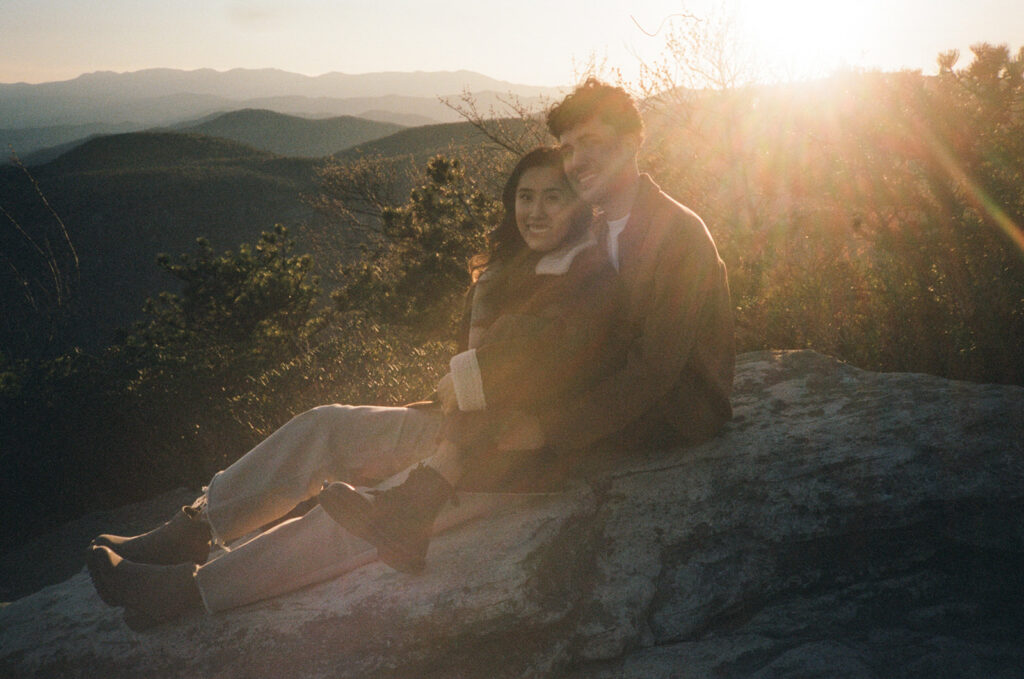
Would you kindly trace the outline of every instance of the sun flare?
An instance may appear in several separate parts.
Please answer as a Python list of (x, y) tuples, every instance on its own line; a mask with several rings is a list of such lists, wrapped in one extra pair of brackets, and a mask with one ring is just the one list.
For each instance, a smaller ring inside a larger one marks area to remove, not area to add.
[(746, 39), (753, 55), (770, 79), (798, 79), (821, 76), (842, 66), (856, 64), (865, 56), (866, 35), (870, 14), (869, 3), (834, 2), (827, 0), (775, 0), (771, 2), (748, 0), (738, 6), (739, 29)]

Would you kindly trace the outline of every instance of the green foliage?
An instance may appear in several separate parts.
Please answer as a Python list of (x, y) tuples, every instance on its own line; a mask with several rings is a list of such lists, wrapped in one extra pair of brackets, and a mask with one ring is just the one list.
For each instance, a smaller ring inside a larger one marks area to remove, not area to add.
[(192, 256), (183, 254), (176, 263), (163, 253), (157, 260), (160, 267), (183, 283), (181, 293), (164, 293), (146, 302), (143, 312), (150, 318), (127, 337), (126, 346), (148, 353), (146, 358), (159, 362), (201, 363), (201, 369), (229, 364), (239, 360), (280, 359), (302, 350), (311, 337), (326, 324), (326, 315), (318, 310), (319, 281), (310, 274), (311, 256), (291, 254), (295, 246), (285, 227), (278, 225), (273, 232), (264, 232), (254, 246), (243, 244), (237, 251), (216, 255), (206, 239), (197, 239), (199, 254)]
[(924, 372), (979, 381), (1024, 383), (1024, 349), (1018, 339), (1024, 332), (1024, 88), (1021, 80), (1022, 52), (1013, 57), (1005, 47), (976, 45), (972, 64), (956, 71), (956, 55), (943, 55), (941, 75), (928, 79), (916, 73), (843, 73), (820, 82), (706, 92), (683, 104), (671, 100), (653, 111), (647, 164), (666, 190), (697, 209), (710, 225), (729, 268), (741, 350), (764, 348), (813, 348), (870, 369)]
[(265, 437), (278, 428), (289, 415), (326, 403), (399, 405), (426, 398), (443, 374), (454, 348), (453, 342), (424, 340), (420, 334), (406, 327), (382, 324), (371, 321), (362, 313), (354, 312), (338, 316), (330, 328), (321, 335), (318, 343), (311, 351), (297, 355), (252, 378), (250, 388), (231, 397), (230, 406), (235, 418), (255, 439)]
[(1013, 59), (1006, 48), (977, 44), (973, 62), (963, 70), (944, 70), (934, 83), (906, 83), (899, 93), (889, 93), (882, 103), (897, 124), (877, 122), (874, 128), (888, 131), (888, 146), (899, 151), (860, 169), (889, 178), (886, 210), (889, 219), (869, 222), (867, 235), (876, 254), (871, 269), (876, 276), (878, 297), (886, 302), (885, 343), (896, 347), (894, 366), (989, 382), (1024, 382), (1024, 353), (1018, 340), (1024, 330), (1024, 239), (1024, 84), (1024, 51)]
[[(286, 420), (297, 394), (280, 392), (273, 375), (299, 358), (311, 353), (331, 314), (310, 271), (311, 257), (297, 254), (285, 228), (277, 226), (252, 245), (242, 245), (237, 251), (218, 254), (201, 238), (196, 255), (182, 255), (176, 262), (161, 256), (159, 265), (183, 285), (180, 293), (165, 293), (146, 304), (146, 320), (138, 324), (122, 341), (93, 356), (77, 350), (46, 361), (6, 361), (0, 369), (0, 416), (6, 425), (0, 433), (0, 447), (7, 472), (3, 480), (6, 509), (37, 518), (58, 519), (70, 512), (138, 499), (175, 485), (195, 485), (232, 461), (255, 442), (254, 420)], [(61, 488), (61, 509), (38, 514), (48, 501), (46, 488)]]
[[(148, 320), (138, 324), (116, 350), (125, 364), (133, 367), (125, 388), (140, 402), (135, 412), (150, 414), (164, 411), (172, 423), (166, 436), (160, 438), (168, 456), (178, 454), (183, 444), (197, 456), (194, 467), (205, 473), (228, 462), (255, 435), (248, 423), (254, 415), (241, 409), (239, 404), (271, 411), (281, 418), (280, 401), (260, 387), (261, 377), (310, 352), (330, 319), (317, 279), (311, 275), (312, 257), (293, 253), (295, 245), (281, 225), (263, 234), (254, 245), (242, 244), (237, 251), (216, 254), (205, 240), (200, 238), (196, 255), (181, 255), (176, 262), (164, 254), (157, 259), (160, 266), (182, 283), (181, 293), (165, 293), (147, 301), (144, 310)], [(224, 437), (232, 433), (238, 443), (225, 443)]]
[(408, 203), (397, 208), (387, 207), (382, 212), (381, 239), (367, 248), (365, 257), (342, 267), (341, 274), (344, 285), (332, 295), (340, 312), (361, 311), (382, 322), (417, 327), (431, 338), (450, 336), (458, 304), (470, 281), (467, 264), (471, 256), (486, 249), (486, 232), (497, 223), (501, 203), (486, 195), (467, 177), (458, 161), (435, 155), (427, 164), (425, 183), (411, 191)]

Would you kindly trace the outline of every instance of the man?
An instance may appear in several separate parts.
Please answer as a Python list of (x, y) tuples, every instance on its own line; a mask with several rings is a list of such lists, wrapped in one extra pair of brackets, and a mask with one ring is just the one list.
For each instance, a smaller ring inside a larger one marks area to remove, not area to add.
[[(499, 459), (515, 450), (548, 448), (542, 484), (556, 484), (581, 465), (585, 473), (601, 473), (618, 454), (642, 448), (696, 444), (714, 436), (731, 417), (730, 397), (734, 370), (733, 321), (725, 266), (703, 221), (692, 211), (670, 198), (646, 175), (638, 172), (637, 155), (643, 139), (643, 121), (633, 99), (622, 89), (590, 79), (549, 112), (548, 128), (559, 141), (565, 173), (579, 197), (599, 209), (602, 217), (599, 238), (626, 291), (624, 323), (629, 346), (619, 366), (580, 396), (514, 421), (505, 414), (508, 437), (499, 442)], [(338, 483), (321, 493), (321, 502), (342, 525), (397, 554), (410, 545), (401, 544), (410, 516), (434, 515), (439, 507), (404, 497), (392, 503), (367, 499), (349, 484)], [(442, 402), (455, 403), (458, 389), (454, 379), (438, 386)], [(425, 552), (426, 534), (416, 544)]]
[(649, 176), (638, 171), (637, 156), (644, 134), (642, 118), (632, 98), (623, 90), (590, 78), (548, 112), (548, 130), (559, 140), (566, 174), (581, 197), (598, 208), (604, 219), (600, 235), (627, 291), (627, 319), (630, 342), (625, 364), (568, 407), (542, 416), (538, 424), (545, 443), (557, 449), (582, 449), (604, 438), (635, 446), (693, 445), (714, 436), (731, 417), (730, 398), (734, 367), (733, 323), (726, 270), (711, 236), (700, 217), (662, 192)]

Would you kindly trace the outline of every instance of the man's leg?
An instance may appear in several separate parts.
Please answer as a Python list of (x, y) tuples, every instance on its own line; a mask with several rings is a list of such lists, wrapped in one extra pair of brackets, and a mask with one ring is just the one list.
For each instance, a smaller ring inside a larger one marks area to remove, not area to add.
[(209, 523), (215, 542), (227, 543), (283, 516), (297, 504), (317, 494), (323, 482), (356, 478), (387, 478), (433, 453), (436, 435), (442, 419), (439, 409), (330, 405), (317, 407), (295, 417), (226, 469), (215, 475), (208, 487), (204, 516)]
[(420, 462), (416, 467), (388, 480), (387, 489), (368, 494), (345, 482), (337, 482), (327, 485), (318, 496), (319, 504), (327, 514), (348, 532), (374, 545), (380, 559), (396, 570), (415, 574), (423, 569), (434, 521), (445, 505), (455, 497), (455, 486), (461, 473), (458, 459), (460, 451), (450, 442), (446, 440), (439, 445), (436, 453)]
[(376, 559), (376, 548), (344, 530), (325, 514), (321, 507), (316, 506), (304, 516), (286, 521), (210, 561), (197, 570), (196, 579), (204, 605), (209, 613), (227, 610), (267, 598), (271, 598), (351, 571)]

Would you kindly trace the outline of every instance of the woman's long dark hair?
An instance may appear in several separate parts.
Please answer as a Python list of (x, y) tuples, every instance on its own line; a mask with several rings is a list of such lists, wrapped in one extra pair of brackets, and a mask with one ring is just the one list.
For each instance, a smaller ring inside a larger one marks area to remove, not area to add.
[[(488, 235), (489, 248), (487, 252), (476, 255), (470, 261), (469, 267), (474, 280), (492, 263), (511, 261), (524, 253), (526, 245), (517, 227), (515, 211), (516, 193), (521, 177), (527, 170), (539, 167), (550, 167), (557, 170), (572, 192), (571, 186), (565, 176), (560, 152), (555, 148), (548, 146), (539, 146), (523, 155), (512, 170), (504, 186), (502, 193), (502, 203), (504, 212), (501, 222)], [(582, 207), (571, 216), (573, 223), (565, 241), (573, 240), (581, 235), (589, 226), (591, 219), (591, 210)]]

